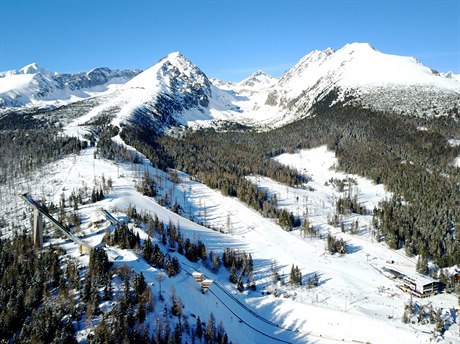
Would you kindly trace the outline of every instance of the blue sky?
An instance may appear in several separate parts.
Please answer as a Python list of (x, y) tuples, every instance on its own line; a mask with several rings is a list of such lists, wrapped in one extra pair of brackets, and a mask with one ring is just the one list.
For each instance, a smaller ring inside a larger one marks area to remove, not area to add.
[(330, 48), (337, 49), (350, 42), (369, 42), (377, 49), (386, 53), (414, 56), (425, 64), (440, 71), (453, 71), (460, 74), (460, 0), (385, 0), (342, 0), (232, 0), (163, 0), (0, 0), (0, 70), (16, 69), (35, 61), (42, 67), (61, 72), (86, 71), (99, 66), (114, 68), (147, 68), (171, 51), (180, 51), (203, 70), (207, 75), (233, 81), (240, 80), (259, 68), (278, 76), (311, 50)]

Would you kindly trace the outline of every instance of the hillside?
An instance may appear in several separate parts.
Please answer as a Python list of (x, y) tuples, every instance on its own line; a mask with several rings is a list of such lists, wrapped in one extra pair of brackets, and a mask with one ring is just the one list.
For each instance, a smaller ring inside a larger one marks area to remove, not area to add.
[[(455, 342), (458, 337), (460, 243), (456, 234), (460, 224), (460, 170), (459, 83), (455, 74), (439, 74), (412, 58), (383, 54), (367, 44), (352, 43), (336, 51), (329, 49), (308, 54), (278, 79), (260, 70), (240, 82), (226, 82), (211, 78), (179, 52), (169, 54), (144, 71), (113, 71), (104, 68), (73, 75), (52, 73), (33, 64), (19, 70), (0, 73), (5, 103), (0, 115), (0, 276), (0, 340), (84, 343), (116, 342), (199, 343), (327, 343), (338, 342), (404, 343)], [(33, 209), (18, 196), (26, 193), (77, 238), (62, 238), (49, 219), (44, 222), (44, 249), (32, 248)], [(90, 254), (80, 250), (79, 239), (92, 248)], [(46, 107), (57, 101), (66, 105)]]

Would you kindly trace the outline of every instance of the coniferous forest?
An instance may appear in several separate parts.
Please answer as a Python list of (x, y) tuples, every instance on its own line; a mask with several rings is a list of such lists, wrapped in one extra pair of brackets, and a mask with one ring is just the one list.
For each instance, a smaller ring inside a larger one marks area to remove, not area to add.
[[(315, 104), (314, 115), (278, 129), (265, 132), (257, 132), (249, 130), (221, 131), (213, 129), (187, 130), (176, 137), (161, 135), (133, 126), (123, 128), (121, 135), (127, 142), (146, 154), (149, 159), (160, 168), (173, 167), (186, 172), (213, 188), (221, 190), (224, 194), (237, 197), (254, 208), (261, 210), (269, 200), (267, 195), (246, 180), (244, 176), (251, 174), (260, 174), (292, 186), (298, 185), (308, 181), (293, 170), (275, 163), (271, 158), (283, 153), (325, 144), (334, 151), (339, 161), (339, 169), (369, 178), (378, 184), (383, 184), (395, 195), (388, 201), (382, 202), (380, 209), (374, 211), (376, 237), (386, 241), (392, 249), (404, 247), (408, 255), (420, 255), (432, 260), (442, 268), (460, 263), (460, 239), (454, 235), (455, 228), (460, 228), (460, 216), (458, 209), (460, 202), (460, 171), (451, 164), (460, 153), (460, 147), (451, 146), (447, 140), (460, 134), (458, 119), (454, 117), (445, 117), (425, 119), (380, 112), (347, 105), (328, 106), (330, 98)], [(422, 126), (428, 130), (418, 130)]]
[[(98, 155), (108, 159), (139, 162), (139, 158), (109, 139), (119, 133), (125, 141), (147, 156), (153, 164), (161, 169), (176, 168), (228, 196), (236, 197), (267, 217), (274, 218), (286, 231), (301, 225), (301, 221), (285, 211), (278, 209), (276, 197), (272, 197), (245, 178), (249, 175), (263, 175), (290, 186), (298, 187), (309, 182), (307, 178), (273, 160), (279, 154), (324, 145), (335, 152), (341, 170), (369, 178), (378, 184), (384, 184), (393, 194), (392, 198), (381, 203), (379, 208), (373, 210), (373, 225), (376, 239), (383, 240), (393, 249), (403, 248), (409, 256), (420, 255), (425, 268), (429, 260), (441, 268), (460, 263), (460, 236), (455, 234), (460, 227), (460, 170), (451, 164), (460, 153), (460, 147), (449, 145), (449, 139), (460, 136), (460, 127), (455, 116), (426, 119), (381, 112), (343, 104), (330, 105), (331, 98), (315, 104), (313, 115), (277, 129), (261, 132), (238, 126), (234, 129), (184, 129), (173, 135), (164, 135), (153, 129), (132, 125), (119, 128), (97, 123), (89, 144), (97, 143)], [(113, 275), (118, 274), (125, 286), (125, 291), (87, 339), (89, 343), (110, 342), (146, 342), (148, 335), (142, 324), (148, 311), (154, 309), (154, 304), (139, 275), (124, 271), (113, 271), (103, 251), (93, 251), (88, 270), (82, 270), (61, 250), (54, 248), (40, 254), (34, 250), (29, 237), (17, 236), (9, 240), (0, 240), (0, 340), (29, 343), (33, 337), (38, 342), (75, 342), (75, 323), (102, 313), (98, 306), (101, 300), (112, 300)], [(17, 176), (37, 169), (70, 153), (78, 153), (88, 143), (60, 135), (57, 126), (25, 115), (22, 119), (9, 117), (0, 121), (0, 184), (12, 183)], [(190, 261), (204, 260), (213, 269), (219, 269), (221, 259), (212, 252), (208, 258), (205, 248), (179, 235), (169, 239)], [(255, 288), (251, 269), (243, 268), (238, 259), (246, 255), (227, 250), (222, 260), (238, 290), (244, 289), (242, 275), (247, 279), (248, 288)], [(153, 266), (165, 268), (169, 277), (173, 277), (181, 270), (178, 262), (163, 254), (159, 247), (145, 241), (142, 255)], [(120, 228), (106, 238), (107, 243), (125, 248), (140, 249), (140, 239), (128, 230)], [(166, 328), (148, 340), (157, 343), (177, 342), (183, 329), (172, 329)], [(329, 237), (328, 244), (330, 252), (346, 253), (346, 244)], [(302, 275), (293, 264), (290, 283), (302, 285)], [(145, 195), (155, 196), (155, 186), (138, 185)], [(201, 331), (202, 321), (198, 321), (194, 328), (197, 337)], [(225, 342), (213, 337), (212, 342)], [(46, 327), (46, 332), (36, 330)]]

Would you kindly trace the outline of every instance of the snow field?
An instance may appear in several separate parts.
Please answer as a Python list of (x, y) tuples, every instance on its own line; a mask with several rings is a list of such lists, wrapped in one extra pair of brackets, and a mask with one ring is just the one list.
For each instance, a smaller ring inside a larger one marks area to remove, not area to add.
[[(102, 159), (93, 159), (94, 148), (88, 148), (76, 156), (71, 156), (51, 165), (37, 173), (34, 180), (23, 181), (23, 186), (38, 198), (44, 196), (57, 204), (63, 191), (67, 197), (71, 191), (86, 184), (90, 190), (102, 177), (113, 180), (113, 189), (104, 200), (94, 204), (82, 206), (78, 211), (84, 220), (80, 232), (87, 235), (83, 240), (94, 245), (100, 242), (104, 233), (104, 226), (92, 226), (98, 208), (103, 207), (121, 218), (128, 206), (135, 206), (138, 211), (154, 213), (166, 224), (170, 221), (180, 227), (181, 233), (192, 240), (202, 240), (209, 251), (221, 252), (226, 247), (237, 248), (253, 254), (257, 292), (239, 294), (228, 281), (228, 272), (221, 268), (217, 276), (207, 271), (199, 264), (192, 264), (178, 254), (184, 272), (179, 276), (165, 281), (162, 288), (167, 300), (171, 285), (187, 306), (185, 311), (200, 316), (204, 321), (212, 310), (218, 322), (222, 321), (230, 338), (243, 338), (250, 342), (277, 342), (259, 332), (290, 342), (324, 342), (343, 341), (420, 343), (429, 341), (430, 336), (401, 323), (403, 308), (409, 297), (397, 288), (395, 283), (380, 273), (379, 269), (389, 259), (397, 266), (413, 269), (415, 262), (398, 252), (388, 250), (385, 245), (373, 242), (367, 235), (353, 236), (339, 231), (327, 225), (327, 217), (333, 211), (334, 187), (324, 185), (324, 180), (343, 176), (329, 169), (334, 163), (333, 156), (322, 147), (301, 153), (298, 162), (316, 162), (315, 167), (303, 166), (312, 180), (308, 183), (313, 189), (293, 189), (261, 177), (250, 177), (261, 186), (278, 195), (279, 205), (297, 211), (297, 196), (301, 201), (304, 196), (308, 198), (309, 219), (320, 231), (336, 233), (348, 241), (354, 252), (343, 257), (332, 256), (325, 252), (325, 241), (314, 238), (303, 238), (298, 231), (286, 232), (273, 221), (263, 218), (260, 214), (233, 198), (226, 197), (179, 172), (180, 183), (176, 186), (169, 180), (166, 172), (154, 170), (145, 159), (143, 165), (118, 164)], [(161, 196), (168, 194), (171, 201), (180, 203), (185, 217), (180, 216), (161, 206), (153, 199), (140, 195), (135, 189), (135, 182), (141, 178), (146, 168), (157, 180)], [(298, 265), (305, 278), (316, 272), (320, 277), (319, 287), (309, 289), (305, 286), (295, 289), (271, 282), (271, 265), (275, 260), (283, 277), (287, 278), (292, 264)], [(159, 272), (130, 251), (110, 247), (111, 257), (117, 257), (115, 264), (126, 264), (138, 272), (142, 271), (149, 283), (156, 283), (155, 276)], [(359, 198), (372, 205), (388, 195), (383, 188), (358, 179)], [(201, 294), (197, 284), (185, 271), (191, 273), (194, 269), (201, 271), (216, 282), (205, 295)], [(447, 296), (439, 295), (429, 299), (434, 303), (455, 304)], [(200, 226), (197, 221), (232, 234), (225, 234)], [(78, 256), (75, 244), (67, 243), (63, 247)], [(264, 321), (250, 313), (233, 298), (269, 322)], [(281, 156), (279, 161), (296, 161), (295, 157)], [(19, 189), (10, 189), (12, 200)], [(358, 218), (362, 227), (369, 218)], [(142, 229), (136, 229), (144, 240), (146, 236)], [(277, 290), (280, 297), (265, 294)], [(87, 256), (82, 256), (82, 264), (87, 260)], [(185, 218), (194, 218), (195, 223)], [(352, 216), (348, 221), (356, 221)], [(223, 289), (234, 297), (229, 297)]]

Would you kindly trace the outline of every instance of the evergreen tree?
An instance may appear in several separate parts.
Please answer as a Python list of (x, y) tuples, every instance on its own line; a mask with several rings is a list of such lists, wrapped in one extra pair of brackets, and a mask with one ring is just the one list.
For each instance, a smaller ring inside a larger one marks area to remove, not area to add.
[(197, 317), (196, 326), (196, 332), (195, 330), (196, 336), (200, 339), (201, 339), (203, 335), (203, 330), (201, 320), (199, 316)]
[(144, 245), (142, 253), (143, 258), (148, 262), (151, 262), (152, 258), (153, 249), (152, 247), (152, 243), (149, 237), (144, 243)]
[(429, 271), (428, 268), (428, 259), (424, 256), (419, 256), (416, 265), (416, 271), (422, 274), (427, 275)]
[(147, 287), (143, 273), (141, 272), (138, 276), (136, 273), (134, 280), (133, 286), (134, 292), (134, 297), (136, 304), (141, 299), (142, 295), (146, 289)]
[(206, 344), (207, 343), (213, 343), (213, 342), (215, 338), (215, 331), (216, 333), (215, 326), (215, 319), (213, 313), (211, 313), (208, 318), (208, 320), (205, 333), (204, 335)]
[(233, 283), (237, 283), (238, 279), (237, 276), (237, 272), (235, 264), (235, 262), (233, 262), (231, 267), (229, 280)]

